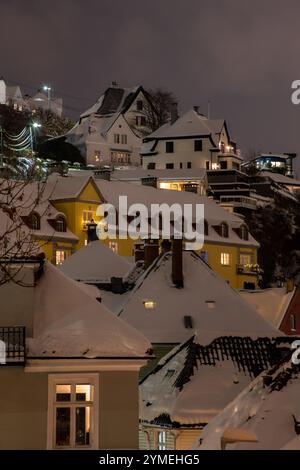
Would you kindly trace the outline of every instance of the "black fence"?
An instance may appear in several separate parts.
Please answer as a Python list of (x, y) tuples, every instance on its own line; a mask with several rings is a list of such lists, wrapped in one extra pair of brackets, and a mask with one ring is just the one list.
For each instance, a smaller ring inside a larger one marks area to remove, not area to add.
[(15, 326), (13, 327), (0, 327), (0, 367), (4, 365), (24, 365), (26, 357), (25, 336), (25, 327), (21, 326)]

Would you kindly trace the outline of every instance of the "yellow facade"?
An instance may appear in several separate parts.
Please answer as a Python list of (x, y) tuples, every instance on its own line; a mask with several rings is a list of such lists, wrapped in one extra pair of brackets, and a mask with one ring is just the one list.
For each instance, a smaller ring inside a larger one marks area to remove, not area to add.
[[(141, 450), (191, 450), (200, 437), (202, 432), (202, 428), (196, 426), (194, 427), (185, 427), (170, 429), (157, 426), (149, 426), (145, 425), (140, 427), (139, 438), (139, 446)], [(165, 449), (160, 448), (165, 446)]]
[[(78, 196), (75, 197), (52, 201), (55, 208), (66, 216), (67, 224), (68, 229), (80, 239), (77, 243), (59, 242), (55, 240), (47, 243), (44, 247), (47, 259), (54, 263), (56, 250), (65, 249), (67, 256), (84, 246), (87, 242), (87, 236), (86, 223), (92, 219), (97, 223), (100, 221), (96, 214), (97, 208), (101, 203), (105, 202), (93, 180), (91, 178)], [(201, 251), (207, 253), (207, 261), (211, 268), (230, 284), (233, 288), (240, 289), (245, 288), (245, 283), (251, 283), (257, 286), (257, 277), (255, 273), (245, 272), (239, 268), (239, 265), (245, 264), (245, 260), (249, 260), (249, 265), (255, 265), (257, 262), (257, 247), (232, 245), (228, 243), (210, 243), (208, 240)], [(108, 238), (102, 242), (115, 252), (121, 256), (130, 257), (134, 255), (134, 246), (137, 240), (127, 239), (112, 239)]]

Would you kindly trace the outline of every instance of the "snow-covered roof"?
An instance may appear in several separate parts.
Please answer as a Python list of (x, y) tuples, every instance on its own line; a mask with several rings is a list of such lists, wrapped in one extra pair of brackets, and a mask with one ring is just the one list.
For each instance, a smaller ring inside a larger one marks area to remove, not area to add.
[(79, 287), (77, 282), (70, 279), (47, 261), (44, 267), (44, 272), (34, 289), (34, 307), (33, 338), (28, 338), (28, 357), (48, 357), (52, 358), (63, 357), (92, 358), (116, 358), (145, 357), (151, 345), (145, 337), (128, 324), (113, 314), (108, 309)]
[(254, 307), (259, 314), (277, 328), (279, 328), (281, 324), (285, 314), (294, 294), (294, 290), (288, 292), (284, 286), (283, 288), (272, 288), (261, 290), (257, 290), (253, 291), (249, 290), (244, 290), (240, 291), (240, 293), (244, 300), (245, 300)]
[(159, 180), (191, 180), (206, 180), (206, 169), (184, 169), (180, 170), (172, 169), (163, 169), (151, 170), (138, 168), (136, 169), (116, 170), (111, 173), (111, 180), (128, 181), (135, 181), (139, 180), (143, 178), (156, 178)]
[(274, 344), (266, 338), (261, 338), (255, 341), (245, 338), (231, 336), (219, 338), (206, 348), (200, 345), (196, 336), (185, 343), (176, 347), (160, 360), (155, 369), (142, 380), (140, 388), (141, 394), (141, 417), (142, 421), (153, 424), (162, 424), (165, 416), (169, 417), (170, 424), (179, 425), (193, 425), (201, 428), (219, 413), (250, 384), (254, 377), (266, 369), (272, 364), (272, 354), (274, 350)]
[(262, 170), (259, 175), (263, 177), (267, 177), (271, 179), (273, 181), (279, 184), (281, 184), (287, 186), (299, 186), (300, 188), (300, 181), (296, 179), (288, 177), (282, 174), (268, 171)]
[(94, 105), (83, 113), (80, 117), (85, 118), (93, 114), (104, 116), (122, 112), (126, 109), (135, 96), (139, 89), (143, 89), (139, 86), (136, 86), (131, 88), (127, 88), (109, 87), (100, 97)]
[[(195, 332), (200, 343), (207, 345), (216, 338), (223, 336), (238, 336), (255, 338), (262, 337), (273, 337), (283, 334), (265, 320), (234, 290), (221, 278), (194, 252), (183, 252), (184, 289), (176, 289), (171, 280), (172, 261), (170, 253), (164, 254), (153, 263), (137, 280), (134, 288), (129, 295), (124, 299), (124, 303), (118, 312), (120, 317), (139, 330), (153, 343), (179, 343), (185, 341)], [(184, 316), (191, 316), (193, 324), (192, 328), (185, 328)], [(146, 309), (144, 304), (146, 300), (154, 302), (154, 308)]]
[[(250, 384), (217, 416), (210, 422), (201, 435), (202, 443), (199, 450), (215, 450), (220, 449), (222, 435), (227, 428), (235, 427), (253, 432), (257, 438), (258, 443), (248, 443), (244, 442), (227, 447), (231, 449), (260, 450), (277, 450), (297, 446), (299, 447), (299, 437), (296, 432), (294, 419), (300, 423), (300, 374), (299, 369), (288, 361), (280, 366), (263, 373)], [(263, 377), (268, 376), (268, 383)]]
[[(217, 120), (207, 119), (205, 116), (201, 115), (192, 108), (176, 120), (173, 124), (169, 123), (165, 124), (148, 136), (146, 137), (145, 141), (161, 139), (180, 137), (211, 136), (215, 146), (218, 146), (220, 135), (225, 123), (224, 119), (215, 119)], [(143, 146), (141, 152), (144, 153), (148, 151)]]
[(73, 199), (78, 197), (88, 183), (89, 181), (93, 181), (89, 173), (86, 174), (81, 172), (79, 175), (71, 175), (64, 177), (57, 174), (51, 174), (47, 181), (45, 193), (46, 193), (51, 201), (54, 201), (62, 199)]
[(110, 282), (112, 276), (123, 278), (130, 270), (133, 266), (127, 260), (115, 253), (101, 242), (97, 240), (90, 243), (86, 246), (77, 251), (71, 256), (66, 259), (60, 268), (62, 272), (71, 278), (80, 281), (88, 283), (101, 283)]

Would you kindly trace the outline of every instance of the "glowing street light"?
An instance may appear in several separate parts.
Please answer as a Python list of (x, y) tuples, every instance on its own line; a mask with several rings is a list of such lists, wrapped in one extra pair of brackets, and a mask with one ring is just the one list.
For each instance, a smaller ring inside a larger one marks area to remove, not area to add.
[(43, 126), (41, 124), (37, 122), (33, 122), (32, 124), (33, 128), (39, 128)]
[(47, 92), (48, 102), (48, 108), (50, 111), (50, 104), (51, 96), (51, 92), (52, 88), (48, 85), (44, 85), (43, 88), (44, 91)]

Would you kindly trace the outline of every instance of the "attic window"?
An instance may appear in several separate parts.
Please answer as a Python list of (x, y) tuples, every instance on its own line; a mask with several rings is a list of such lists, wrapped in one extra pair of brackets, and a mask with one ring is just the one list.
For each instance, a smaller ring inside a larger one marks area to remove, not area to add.
[(138, 100), (136, 103), (136, 107), (138, 111), (142, 111), (143, 109), (143, 102), (142, 100)]
[(213, 300), (206, 300), (205, 302), (208, 308), (210, 309), (214, 309), (215, 307), (215, 301)]
[(60, 216), (56, 219), (55, 224), (55, 228), (57, 232), (66, 232), (66, 221), (64, 217)]
[(223, 222), (220, 226), (220, 235), (225, 238), (228, 238), (229, 234), (229, 231), (227, 223)]
[(28, 221), (28, 225), (31, 230), (40, 230), (40, 218), (38, 214), (34, 213), (33, 213), (29, 216)]
[(190, 315), (186, 315), (185, 317), (184, 315), (184, 325), (186, 329), (192, 329), (193, 327), (193, 319)]
[(152, 300), (145, 300), (144, 299), (143, 304), (146, 309), (154, 309), (156, 306), (156, 302)]

